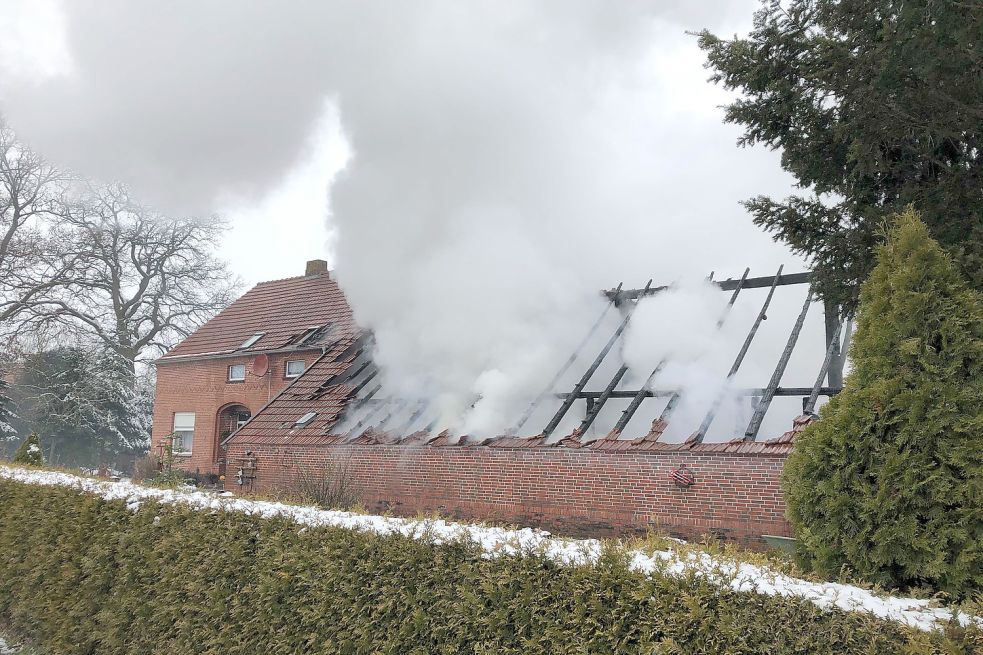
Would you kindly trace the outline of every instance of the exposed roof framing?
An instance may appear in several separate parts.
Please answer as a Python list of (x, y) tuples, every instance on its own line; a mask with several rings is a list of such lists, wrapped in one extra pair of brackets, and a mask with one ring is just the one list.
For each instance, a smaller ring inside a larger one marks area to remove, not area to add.
[[(813, 387), (778, 387), (797, 343), (813, 297), (811, 289), (812, 272), (786, 274), (781, 266), (773, 276), (749, 277), (750, 268), (739, 278), (713, 282), (711, 274), (707, 279), (721, 290), (732, 292), (728, 304), (715, 326), (719, 329), (743, 289), (768, 288), (768, 293), (725, 378), (729, 381), (737, 374), (768, 311), (777, 287), (792, 285), (811, 285), (808, 294), (768, 383), (766, 387), (721, 391), (690, 439), (696, 442), (702, 442), (727, 395), (759, 398), (743, 438), (751, 442), (755, 439), (773, 398), (777, 396), (808, 396), (803, 405), (803, 411), (812, 413), (819, 396), (836, 394), (840, 388), (843, 353), (839, 340), (842, 324), (836, 307), (825, 306), (826, 312), (834, 314), (834, 319), (826, 321), (827, 353)], [(646, 398), (669, 397), (659, 419), (667, 423), (681, 398), (678, 390), (650, 388), (667, 361), (659, 362), (640, 389), (622, 390), (616, 389), (628, 371), (627, 365), (622, 363), (602, 391), (584, 391), (587, 383), (623, 334), (640, 299), (670, 289), (669, 285), (653, 286), (650, 280), (644, 288), (623, 290), (620, 285), (615, 289), (604, 292), (611, 304), (621, 306), (624, 314), (622, 322), (570, 392), (551, 394), (563, 399), (561, 406), (544, 428), (542, 435), (547, 438), (556, 430), (563, 418), (577, 400), (584, 400), (587, 405), (585, 416), (573, 435), (583, 434), (596, 420), (607, 400), (630, 397), (631, 401), (609, 434), (616, 436), (624, 430)], [(571, 356), (553, 382), (576, 361), (584, 348), (582, 344)], [(516, 427), (521, 427), (533, 413), (529, 409)], [(830, 378), (830, 386), (821, 385), (825, 378)], [(598, 325), (594, 325), (589, 336), (596, 332)]]

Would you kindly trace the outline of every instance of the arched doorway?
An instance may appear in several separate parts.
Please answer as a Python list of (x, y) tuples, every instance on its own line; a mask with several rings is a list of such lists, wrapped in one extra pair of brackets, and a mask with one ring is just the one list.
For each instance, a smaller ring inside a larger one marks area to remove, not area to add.
[(251, 418), (251, 411), (242, 404), (232, 404), (222, 408), (219, 412), (216, 424), (215, 460), (218, 465), (220, 475), (225, 475), (225, 452), (221, 447), (221, 443), (229, 436), (245, 424)]

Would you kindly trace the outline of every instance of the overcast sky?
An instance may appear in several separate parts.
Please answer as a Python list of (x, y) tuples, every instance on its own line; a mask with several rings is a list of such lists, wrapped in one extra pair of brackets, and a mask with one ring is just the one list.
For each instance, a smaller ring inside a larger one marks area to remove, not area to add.
[[(617, 62), (607, 71), (634, 78), (616, 113), (629, 123), (640, 148), (650, 148), (645, 174), (660, 208), (655, 225), (673, 215), (677, 229), (691, 234), (721, 273), (738, 273), (744, 262), (770, 268), (789, 257), (751, 226), (737, 201), (757, 192), (784, 192), (790, 183), (779, 167), (777, 153), (736, 148), (737, 128), (722, 125), (720, 105), (728, 96), (707, 82), (702, 53), (687, 32), (707, 27), (722, 35), (746, 32), (758, 0), (494, 3), (470, 3), (242, 2), (185, 2), (1, 0), (0, 107), (21, 135), (49, 157), (95, 178), (125, 180), (151, 202), (177, 212), (225, 214), (234, 224), (224, 251), (237, 273), (249, 282), (296, 274), (302, 260), (333, 253), (326, 189), (348, 154), (330, 106), (364, 67), (370, 85), (373, 67), (416, 64), (405, 50), (420, 46), (394, 34), (404, 28), (411, 39), (431, 38), (436, 57), (488, 56), (542, 46), (530, 71), (565, 74), (564, 66), (549, 61), (582, 47), (595, 60), (608, 49)], [(393, 91), (390, 100), (404, 93), (433, 94), (440, 83), (461, 84), (452, 72), (438, 70), (426, 80), (435, 86)], [(450, 124), (475, 118), (457, 114), (449, 101), (442, 119)], [(643, 226), (632, 240), (649, 237), (655, 250), (660, 240)], [(633, 223), (598, 215), (619, 229), (633, 230)], [(572, 70), (592, 63), (586, 56), (569, 60)], [(501, 75), (523, 74), (504, 61)], [(399, 106), (387, 106), (393, 121), (401, 120)], [(549, 29), (570, 31), (553, 41)], [(474, 34), (489, 41), (472, 49)], [(547, 87), (557, 79), (529, 80)], [(488, 13), (509, 18), (488, 21)]]
[[(51, 160), (98, 180), (124, 180), (139, 197), (169, 213), (224, 214), (233, 224), (222, 253), (247, 283), (301, 274), (305, 259), (326, 257), (352, 300), (357, 318), (380, 336), (379, 359), (414, 389), (431, 384), (449, 407), (468, 407), (476, 393), (484, 398), (531, 393), (580, 336), (596, 308), (597, 288), (707, 276), (738, 277), (746, 265), (757, 275), (805, 269), (804, 264), (754, 227), (738, 202), (756, 194), (786, 195), (792, 189), (775, 152), (735, 147), (741, 129), (721, 123), (726, 93), (710, 84), (693, 32), (705, 27), (725, 36), (746, 32), (758, 0), (642, 0), (283, 2), (270, 1), (0, 0), (0, 108), (19, 135)], [(782, 300), (790, 323), (802, 298)], [(780, 350), (783, 336), (769, 342)], [(769, 349), (761, 362), (775, 361)]]

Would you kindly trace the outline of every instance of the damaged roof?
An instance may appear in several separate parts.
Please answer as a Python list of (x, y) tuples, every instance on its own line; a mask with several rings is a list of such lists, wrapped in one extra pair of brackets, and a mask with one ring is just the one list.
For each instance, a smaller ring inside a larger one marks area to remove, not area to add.
[(356, 336), (358, 329), (354, 322), (351, 309), (343, 292), (327, 271), (303, 276), (259, 283), (205, 324), (181, 343), (160, 358), (161, 362), (189, 358), (239, 353), (252, 354), (288, 349), (320, 348), (344, 338)]
[(657, 420), (649, 433), (634, 439), (621, 438), (613, 433), (605, 438), (583, 441), (574, 434), (549, 443), (544, 436), (502, 436), (478, 440), (452, 436), (445, 432), (437, 434), (420, 431), (407, 434), (375, 430), (368, 424), (358, 429), (339, 434), (343, 412), (357, 392), (356, 381), (365, 377), (361, 372), (368, 347), (365, 338), (353, 333), (335, 343), (293, 383), (276, 396), (247, 423), (226, 440), (246, 446), (275, 445), (279, 446), (384, 445), (443, 447), (482, 447), (506, 449), (563, 448), (632, 453), (655, 451), (676, 451), (715, 452), (735, 454), (787, 454), (792, 449), (792, 437), (810, 421), (797, 419), (795, 428), (778, 439), (751, 442), (741, 439), (720, 443), (698, 443), (693, 439), (680, 443), (659, 442), (666, 425)]
[(353, 331), (337, 340), (305, 371), (258, 412), (241, 428), (230, 437), (249, 443), (279, 443), (292, 436), (291, 443), (305, 443), (318, 434), (321, 439), (341, 415), (354, 388), (345, 376), (354, 370), (354, 362), (361, 357), (365, 341)]
[[(248, 317), (270, 311), (268, 306), (294, 294), (293, 306), (308, 318), (306, 323), (286, 311), (281, 322), (265, 328), (264, 338), (237, 347), (242, 351), (295, 347), (298, 332), (314, 323), (335, 321), (339, 327), (318, 343), (323, 352), (316, 362), (227, 439), (243, 445), (330, 445), (343, 443), (438, 447), (475, 446), (506, 449), (563, 448), (618, 452), (678, 451), (779, 454), (789, 452), (794, 435), (811, 421), (815, 399), (821, 393), (831, 395), (839, 389), (822, 387), (834, 349), (839, 348), (838, 330), (831, 336), (827, 328), (827, 356), (814, 388), (777, 388), (812, 298), (810, 288), (768, 388), (760, 390), (754, 417), (743, 438), (721, 443), (703, 443), (707, 428), (719, 407), (719, 401), (712, 405), (702, 425), (683, 443), (660, 442), (679, 393), (675, 392), (647, 434), (631, 440), (620, 435), (627, 422), (619, 421), (602, 439), (581, 440), (604, 401), (613, 396), (628, 366), (623, 364), (604, 392), (584, 392), (584, 387), (611, 345), (623, 332), (632, 313), (627, 311), (613, 337), (570, 394), (543, 393), (537, 401), (554, 395), (565, 400), (546, 428), (524, 437), (520, 431), (529, 413), (506, 435), (484, 440), (433, 432), (439, 420), (427, 399), (380, 393), (378, 369), (372, 361), (370, 338), (356, 327), (342, 291), (325, 274), (261, 284), (166, 357), (179, 356), (192, 345), (198, 348), (232, 347), (262, 326)], [(811, 394), (794, 428), (777, 439), (756, 442), (757, 433), (770, 400), (781, 391), (781, 395)], [(722, 290), (733, 290), (728, 307), (732, 306), (741, 288), (769, 285), (769, 291), (728, 379), (735, 373), (778, 286), (808, 283), (808, 274), (782, 275), (782, 269), (767, 278), (748, 278), (749, 268), (740, 279), (717, 284)], [(553, 434), (564, 414), (578, 398), (588, 401), (588, 411), (580, 427), (565, 435)], [(644, 398), (657, 395), (647, 384), (639, 390), (622, 391), (620, 397), (633, 399), (621, 418), (629, 417)], [(651, 280), (644, 290), (624, 292), (640, 297), (650, 292)], [(214, 322), (215, 342), (204, 340)], [(608, 306), (615, 306), (620, 295), (615, 295)], [(753, 396), (756, 389), (741, 390)], [(598, 319), (591, 331), (602, 325)]]

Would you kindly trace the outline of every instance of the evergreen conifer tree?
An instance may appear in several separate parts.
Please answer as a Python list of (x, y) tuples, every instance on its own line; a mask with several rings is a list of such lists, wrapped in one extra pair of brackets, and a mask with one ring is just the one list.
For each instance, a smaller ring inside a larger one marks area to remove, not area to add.
[(0, 370), (0, 444), (11, 441), (16, 440), (17, 434), (15, 429), (12, 424), (15, 417), (13, 410), (13, 404), (8, 394), (9, 386), (8, 382), (4, 379), (2, 370)]
[(799, 435), (783, 475), (789, 513), (805, 563), (818, 571), (833, 575), (846, 566), (874, 583), (903, 588), (927, 585), (959, 597), (983, 589), (983, 299), (966, 281), (910, 208), (896, 218), (884, 244), (878, 248), (878, 263), (861, 290), (857, 331), (850, 351), (853, 367), (842, 391), (821, 410), (821, 419)]
[(715, 81), (741, 94), (726, 107), (726, 121), (744, 127), (740, 145), (760, 144), (781, 151), (781, 166), (797, 180), (799, 192), (788, 198), (757, 196), (745, 202), (756, 224), (812, 261), (822, 297), (853, 307), (858, 284), (870, 274), (878, 228), (886, 218), (915, 203), (934, 238), (942, 244), (974, 288), (983, 290), (983, 33), (983, 2), (947, 0), (763, 0), (748, 36), (725, 40), (704, 30), (699, 37)]
[(33, 466), (42, 466), (45, 462), (41, 446), (39, 437), (37, 433), (31, 433), (20, 445), (16, 452), (13, 460), (15, 463)]

